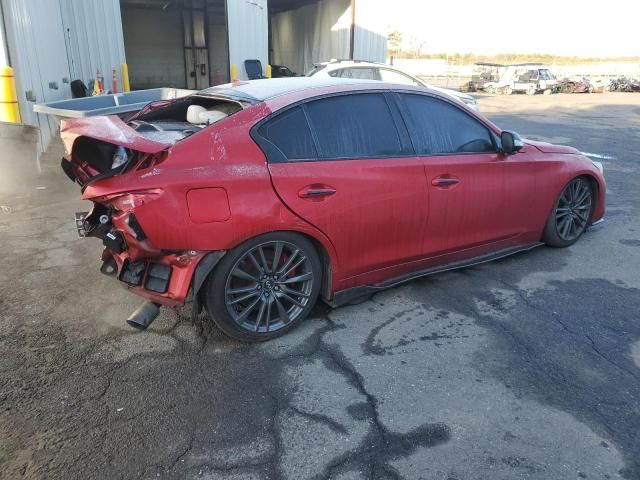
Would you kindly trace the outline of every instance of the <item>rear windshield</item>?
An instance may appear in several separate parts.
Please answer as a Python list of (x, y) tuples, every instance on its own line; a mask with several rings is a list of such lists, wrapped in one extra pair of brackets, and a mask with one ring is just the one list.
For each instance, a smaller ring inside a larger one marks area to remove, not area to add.
[(171, 103), (153, 108), (153, 105), (142, 111), (128, 122), (128, 125), (141, 134), (150, 139), (165, 143), (175, 143), (199, 131), (208, 126), (223, 120), (242, 110), (247, 103), (235, 100), (199, 94), (190, 96)]

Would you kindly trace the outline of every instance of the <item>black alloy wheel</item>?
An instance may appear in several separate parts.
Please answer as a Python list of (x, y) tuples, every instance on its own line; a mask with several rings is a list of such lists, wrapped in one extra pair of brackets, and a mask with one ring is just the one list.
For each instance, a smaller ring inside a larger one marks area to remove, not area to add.
[(242, 341), (261, 341), (279, 336), (301, 321), (309, 312), (317, 299), (321, 282), (321, 271), (319, 258), (312, 244), (304, 237), (286, 232), (257, 237), (227, 254), (216, 268), (208, 286), (207, 305), (215, 323), (227, 334)]
[(552, 213), (547, 223), (542, 240), (550, 246), (563, 247), (574, 244), (587, 228), (592, 214), (594, 199), (593, 188), (589, 180), (583, 177), (579, 177), (572, 180), (565, 188), (555, 203)]

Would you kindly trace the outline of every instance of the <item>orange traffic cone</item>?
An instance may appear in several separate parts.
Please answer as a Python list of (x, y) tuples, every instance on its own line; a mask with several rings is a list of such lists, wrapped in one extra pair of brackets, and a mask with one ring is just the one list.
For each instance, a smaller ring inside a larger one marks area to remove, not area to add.
[(104, 80), (101, 73), (100, 69), (98, 68), (96, 72), (96, 78), (94, 82), (94, 86), (92, 96), (101, 95), (104, 93), (103, 80)]
[(112, 79), (113, 77), (112, 86), (112, 93), (117, 93), (117, 75), (116, 68), (113, 68), (112, 71)]

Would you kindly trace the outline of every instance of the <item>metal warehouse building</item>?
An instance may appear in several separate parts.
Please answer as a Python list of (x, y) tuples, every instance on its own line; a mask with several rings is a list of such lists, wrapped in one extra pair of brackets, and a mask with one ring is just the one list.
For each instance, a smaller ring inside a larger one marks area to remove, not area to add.
[(166, 87), (198, 89), (229, 81), (231, 72), (237, 70), (238, 79), (245, 79), (244, 60), (259, 59), (263, 65), (272, 64), (285, 65), (302, 75), (316, 62), (337, 58), (351, 58), (384, 62), (386, 55), (386, 34), (384, 26), (376, 24), (376, 11), (382, 10), (382, 0), (0, 0), (0, 66), (10, 65), (15, 71), (17, 96), (22, 124), (39, 128), (38, 150), (43, 152), (57, 133), (58, 125), (54, 119), (33, 112), (33, 104), (71, 98), (70, 82), (79, 78), (88, 86), (100, 69), (106, 88), (111, 88), (113, 68), (119, 88), (123, 85), (121, 64), (127, 63), (131, 89)]

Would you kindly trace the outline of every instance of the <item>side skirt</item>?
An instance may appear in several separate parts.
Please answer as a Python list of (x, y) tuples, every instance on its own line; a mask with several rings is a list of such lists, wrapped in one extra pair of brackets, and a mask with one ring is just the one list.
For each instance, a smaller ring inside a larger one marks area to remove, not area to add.
[(363, 298), (375, 293), (401, 284), (415, 279), (439, 273), (486, 263), (519, 253), (529, 251), (544, 244), (541, 242), (509, 248), (483, 255), (421, 270), (388, 280), (379, 284), (354, 287), (336, 292), (332, 300), (324, 300), (329, 305), (335, 308)]

